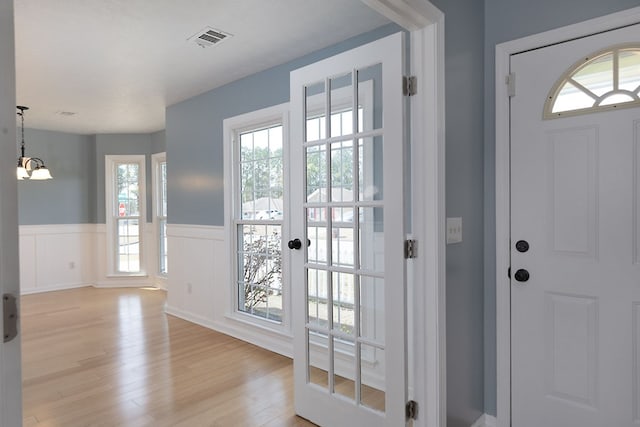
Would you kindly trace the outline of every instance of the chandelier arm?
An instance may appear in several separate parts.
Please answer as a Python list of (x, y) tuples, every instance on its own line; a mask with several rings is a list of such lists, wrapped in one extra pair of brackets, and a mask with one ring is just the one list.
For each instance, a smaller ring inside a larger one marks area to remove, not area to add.
[(32, 158), (26, 158), (24, 161), (24, 166), (26, 169), (26, 165), (30, 163), (30, 162), (34, 162), (35, 164), (35, 169), (43, 167), (45, 167), (44, 161), (42, 159), (34, 157), (30, 157)]

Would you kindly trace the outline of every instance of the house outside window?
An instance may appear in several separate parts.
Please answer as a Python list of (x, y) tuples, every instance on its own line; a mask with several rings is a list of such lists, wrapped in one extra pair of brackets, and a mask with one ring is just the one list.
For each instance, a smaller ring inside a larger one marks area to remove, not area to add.
[(282, 238), (284, 207), (283, 156), (283, 124), (277, 123), (270, 126), (249, 130), (239, 133), (239, 157), (237, 165), (238, 181), (240, 185), (239, 200), (240, 216), (236, 218), (237, 242), (237, 276), (238, 310), (259, 317), (281, 323), (283, 312)]

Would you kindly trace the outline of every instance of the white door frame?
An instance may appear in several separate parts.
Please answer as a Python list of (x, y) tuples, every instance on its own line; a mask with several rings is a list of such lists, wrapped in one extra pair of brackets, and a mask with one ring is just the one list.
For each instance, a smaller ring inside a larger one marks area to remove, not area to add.
[(427, 0), (360, 0), (410, 32), (411, 56), (410, 73), (418, 78), (418, 94), (411, 97), (411, 148), (412, 186), (411, 190), (412, 206), (412, 238), (418, 241), (418, 260), (408, 262), (408, 293), (411, 303), (408, 307), (410, 344), (409, 353), (409, 397), (417, 402), (419, 407), (418, 418), (414, 422), (414, 427), (446, 427), (446, 388), (445, 263), (445, 97), (444, 14)]
[(495, 76), (496, 122), (495, 160), (496, 202), (496, 320), (497, 374), (497, 415), (498, 427), (509, 427), (511, 423), (511, 378), (510, 365), (511, 361), (510, 284), (507, 274), (510, 262), (510, 105), (506, 77), (510, 72), (510, 55), (546, 46), (640, 22), (640, 6), (624, 11), (615, 13), (557, 29), (496, 45), (496, 72)]
[[(0, 0), (0, 62), (2, 69), (0, 76), (0, 247), (0, 294), (9, 293), (19, 300), (20, 292), (19, 288), (18, 207), (17, 182), (15, 173), (16, 145), (16, 96), (14, 34), (13, 1)], [(22, 425), (21, 324), (18, 318), (18, 336), (8, 343), (0, 343), (0, 426), (15, 426)], [(0, 305), (0, 319), (2, 319), (2, 309)]]

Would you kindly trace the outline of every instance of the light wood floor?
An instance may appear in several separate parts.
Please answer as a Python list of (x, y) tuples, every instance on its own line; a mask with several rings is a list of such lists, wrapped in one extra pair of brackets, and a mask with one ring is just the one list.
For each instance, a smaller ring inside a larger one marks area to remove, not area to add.
[(293, 376), (291, 360), (219, 333), (164, 314), (165, 292), (155, 290), (82, 288), (74, 290), (31, 295), (22, 297), (22, 323), (24, 426), (54, 427), (97, 426), (181, 426), (188, 427), (211, 426), (314, 426), (307, 421), (295, 416), (293, 409)]

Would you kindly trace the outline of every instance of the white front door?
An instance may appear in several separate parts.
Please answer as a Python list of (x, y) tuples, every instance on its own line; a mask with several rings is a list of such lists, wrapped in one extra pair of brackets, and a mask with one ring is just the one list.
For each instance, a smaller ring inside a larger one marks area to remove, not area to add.
[[(15, 129), (16, 125), (14, 57), (13, 0), (0, 0), (0, 65), (3, 69), (0, 73), (0, 292), (3, 302), (0, 306), (0, 323), (4, 323), (3, 318), (5, 311), (4, 295), (8, 294), (19, 297), (17, 190), (16, 170), (17, 150)], [(10, 341), (0, 340), (0, 426), (22, 426), (22, 410), (21, 399), (22, 391), (20, 345), (20, 335)]]
[(403, 55), (403, 35), (400, 33), (297, 70), (291, 73), (291, 228), (293, 321), (294, 339), (295, 405), (298, 414), (324, 427), (404, 425), (407, 390), (406, 286), (403, 247), (405, 237), (404, 220), (404, 155), (402, 75)]
[[(640, 416), (640, 107), (621, 103), (639, 94), (633, 87), (640, 85), (640, 61), (634, 52), (602, 56), (588, 68), (583, 68), (559, 94), (567, 104), (602, 100), (603, 109), (586, 114), (562, 113), (543, 119), (543, 111), (550, 89), (574, 64), (590, 62), (592, 53), (627, 47), (631, 41), (640, 47), (640, 27), (636, 25), (511, 56), (511, 71), (515, 73), (516, 93), (511, 102), (511, 333), (512, 423), (513, 427), (564, 426), (598, 427), (639, 425)], [(609, 95), (616, 89), (626, 90), (627, 94)]]

